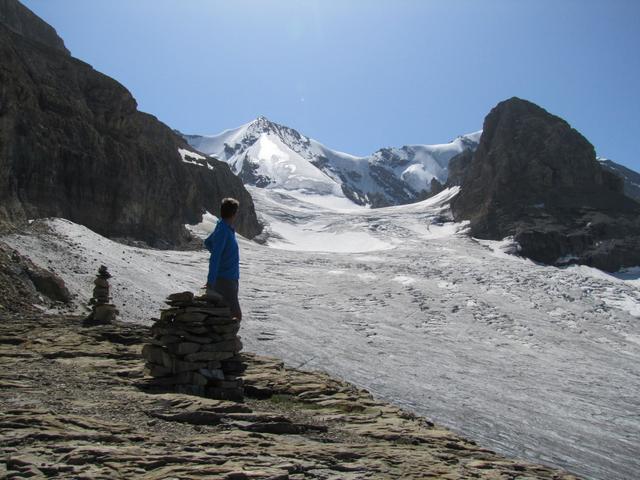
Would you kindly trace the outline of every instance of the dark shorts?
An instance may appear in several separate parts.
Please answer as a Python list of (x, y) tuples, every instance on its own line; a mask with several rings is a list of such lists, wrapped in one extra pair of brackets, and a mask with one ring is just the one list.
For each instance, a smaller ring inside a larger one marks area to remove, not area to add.
[(214, 290), (221, 295), (231, 310), (232, 317), (242, 318), (242, 315), (238, 297), (239, 288), (239, 284), (238, 280), (218, 278), (214, 286)]

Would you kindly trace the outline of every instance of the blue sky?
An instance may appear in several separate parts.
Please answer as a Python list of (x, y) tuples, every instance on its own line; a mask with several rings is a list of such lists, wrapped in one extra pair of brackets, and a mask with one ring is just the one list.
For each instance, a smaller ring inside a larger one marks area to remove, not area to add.
[(141, 110), (150, 112), (172, 127), (188, 133), (215, 133), (247, 122), (261, 114), (292, 127), (330, 147), (355, 154), (368, 154), (381, 147), (417, 143), (444, 143), (458, 135), (480, 129), (484, 117), (497, 102), (515, 95), (531, 100), (567, 120), (593, 143), (598, 153), (640, 171), (640, 54), (640, 1), (632, 0), (241, 0), (24, 0), (25, 4), (57, 29), (74, 55), (123, 83), (135, 95)]

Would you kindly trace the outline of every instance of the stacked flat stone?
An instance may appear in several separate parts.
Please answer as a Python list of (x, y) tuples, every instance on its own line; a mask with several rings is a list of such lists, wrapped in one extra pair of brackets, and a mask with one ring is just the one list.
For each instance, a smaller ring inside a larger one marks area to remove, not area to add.
[(217, 399), (241, 401), (243, 397), (242, 373), (244, 366), (238, 355), (242, 348), (242, 343), (237, 335), (239, 328), (239, 320), (231, 318), (229, 309), (218, 295), (211, 293), (196, 297), (190, 291), (170, 295), (166, 302), (170, 308), (163, 310), (151, 328), (152, 336), (151, 342), (143, 347), (142, 356), (147, 360), (145, 372), (153, 378), (150, 384), (168, 388), (182, 393), (195, 394)]
[(89, 316), (85, 319), (85, 324), (108, 324), (114, 321), (119, 312), (113, 304), (109, 303), (110, 299), (109, 290), (109, 284), (108, 279), (112, 277), (106, 266), (102, 265), (99, 269), (94, 283), (93, 296), (89, 303), (92, 307), (92, 311)]

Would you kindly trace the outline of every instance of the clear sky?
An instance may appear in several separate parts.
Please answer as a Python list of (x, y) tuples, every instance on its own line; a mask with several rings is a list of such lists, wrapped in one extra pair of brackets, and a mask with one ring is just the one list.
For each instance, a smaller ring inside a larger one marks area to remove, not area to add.
[(187, 133), (212, 134), (247, 122), (260, 115), (294, 128), (332, 148), (355, 154), (369, 154), (381, 147), (417, 143), (444, 143), (461, 134), (481, 129), (484, 116), (498, 101), (514, 96), (525, 97), (567, 120), (593, 143), (598, 153), (640, 171), (640, 0), (112, 0), (23, 0), (26, 5), (58, 30), (72, 54), (120, 81), (135, 95), (141, 110), (154, 114), (170, 126)]

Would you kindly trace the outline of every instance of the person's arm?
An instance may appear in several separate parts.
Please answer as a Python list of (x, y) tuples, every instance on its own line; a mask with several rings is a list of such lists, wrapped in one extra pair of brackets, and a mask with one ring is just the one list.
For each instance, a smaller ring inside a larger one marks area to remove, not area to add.
[(216, 228), (212, 233), (205, 241), (205, 245), (211, 253), (208, 278), (208, 283), (213, 287), (216, 280), (222, 254), (226, 241), (226, 236), (223, 228)]
[(217, 226), (216, 227), (212, 232), (204, 241), (204, 245), (207, 249), (208, 251), (212, 252), (213, 246), (213, 240), (216, 233), (219, 230)]

